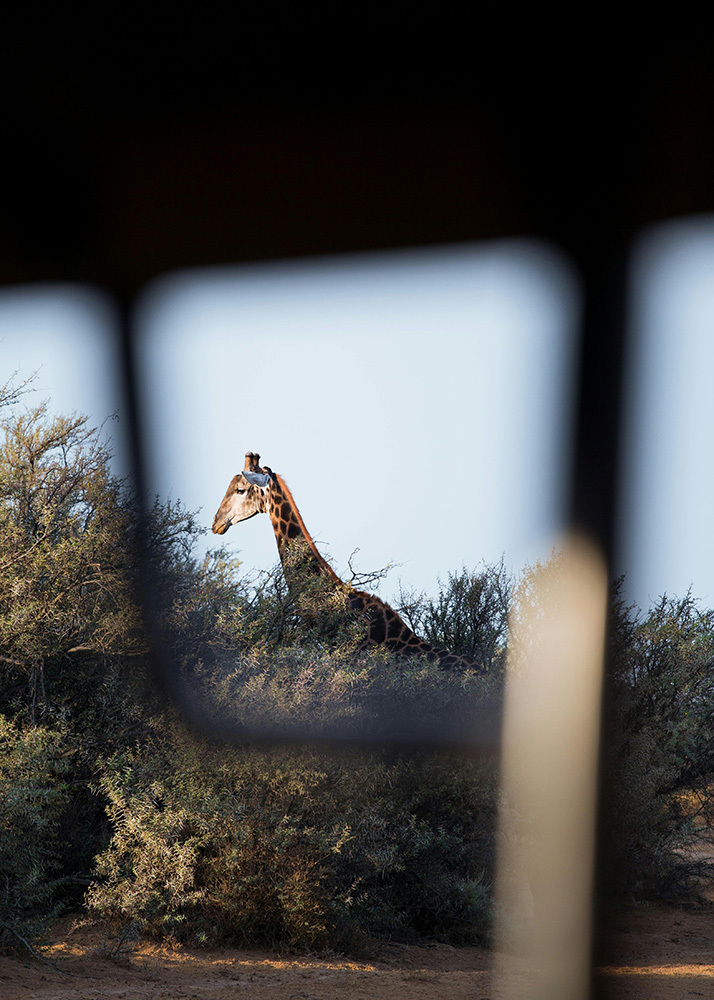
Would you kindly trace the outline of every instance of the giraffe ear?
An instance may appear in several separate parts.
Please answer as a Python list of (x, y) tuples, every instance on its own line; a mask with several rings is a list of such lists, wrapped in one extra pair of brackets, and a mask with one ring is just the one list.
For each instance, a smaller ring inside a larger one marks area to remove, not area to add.
[(263, 487), (267, 486), (270, 479), (269, 475), (261, 473), (257, 473), (244, 470), (241, 475), (252, 485)]

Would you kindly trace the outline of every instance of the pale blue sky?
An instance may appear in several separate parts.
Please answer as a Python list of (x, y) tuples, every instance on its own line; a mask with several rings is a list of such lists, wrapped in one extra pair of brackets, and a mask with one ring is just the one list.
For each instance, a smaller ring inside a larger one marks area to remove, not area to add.
[(0, 385), (4, 384), (16, 371), (20, 382), (36, 372), (36, 378), (25, 398), (25, 405), (32, 408), (49, 399), (51, 413), (62, 414), (81, 413), (89, 416), (95, 426), (107, 421), (106, 428), (114, 441), (118, 471), (125, 475), (129, 466), (122, 449), (121, 430), (116, 421), (107, 420), (121, 409), (121, 395), (117, 377), (118, 365), (115, 338), (115, 313), (108, 299), (96, 290), (86, 287), (50, 285), (26, 285), (11, 289), (0, 289)]
[[(343, 576), (351, 552), (359, 547), (354, 563), (362, 571), (398, 563), (382, 586), (382, 596), (393, 600), (399, 584), (434, 593), (437, 575), (505, 558), (512, 571), (549, 552), (561, 524), (563, 455), (569, 439), (573, 332), (578, 322), (577, 285), (555, 253), (524, 240), (192, 272), (167, 277), (145, 292), (138, 315), (151, 456), (151, 489), (202, 510), (201, 520), (208, 527), (228, 483), (250, 449), (288, 480), (311, 534)], [(626, 497), (632, 515), (626, 558), (630, 592), (641, 604), (665, 590), (680, 594), (692, 583), (696, 595), (714, 603), (714, 571), (707, 518), (714, 477), (710, 458), (714, 411), (710, 389), (714, 353), (714, 223), (662, 227), (640, 247), (632, 315), (640, 337), (635, 434), (641, 445), (626, 461), (634, 476)], [(26, 288), (0, 294), (1, 373), (40, 371), (34, 399), (50, 396), (52, 411), (86, 411), (97, 424), (122, 405), (113, 378), (112, 311), (94, 291)], [(247, 570), (272, 567), (278, 556), (268, 518), (256, 518), (232, 528), (221, 541), (240, 555)]]
[(659, 225), (641, 238), (633, 263), (631, 321), (635, 335), (630, 366), (629, 386), (632, 398), (632, 415), (625, 458), (628, 474), (624, 498), (627, 517), (622, 545), (623, 569), (627, 570), (630, 591), (643, 606), (665, 591), (681, 596), (689, 588), (711, 608), (714, 600), (714, 217), (702, 217)]

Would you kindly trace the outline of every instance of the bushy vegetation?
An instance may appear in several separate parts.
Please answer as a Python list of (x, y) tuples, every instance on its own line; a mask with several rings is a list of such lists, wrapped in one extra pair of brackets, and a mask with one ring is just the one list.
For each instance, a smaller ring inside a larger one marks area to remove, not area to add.
[(138, 921), (145, 932), (194, 943), (253, 942), (306, 947), (359, 948), (371, 933), (410, 936), (421, 933), (440, 934), (452, 940), (484, 940), (489, 924), (488, 884), (492, 869), (495, 779), (472, 760), (432, 754), (394, 756), (358, 750), (329, 752), (312, 747), (226, 747), (206, 744), (177, 723), (149, 745), (113, 756), (102, 773), (102, 787), (109, 800), (114, 833), (98, 862), (99, 880), (88, 893), (90, 910), (116, 922)]
[[(156, 500), (148, 516), (148, 562), (139, 570), (137, 516), (131, 490), (111, 473), (109, 448), (83, 417), (52, 418), (44, 407), (21, 411), (11, 391), (5, 395), (4, 442), (0, 451), (0, 895), (0, 947), (37, 939), (61, 910), (81, 910), (116, 927), (197, 944), (232, 942), (360, 950), (375, 936), (437, 936), (455, 943), (489, 940), (498, 766), (492, 756), (404, 746), (430, 727), (435, 739), (497, 729), (514, 585), (502, 565), (452, 573), (434, 598), (403, 593), (400, 614), (431, 643), (475, 657), (483, 671), (472, 674), (449, 673), (417, 658), (406, 662), (361, 648), (362, 626), (345, 612), (344, 595), (312, 579), (289, 591), (280, 569), (248, 581), (235, 558), (220, 548), (198, 561), (193, 548), (202, 529), (181, 504)], [(691, 596), (662, 599), (646, 614), (624, 605), (617, 587), (613, 593), (612, 672), (616, 709), (611, 728), (613, 891), (642, 898), (691, 890), (694, 867), (676, 850), (712, 809), (714, 613), (701, 610)], [(208, 720), (202, 733), (189, 728), (156, 678), (138, 593), (139, 574), (151, 571), (163, 642), (193, 711)], [(271, 731), (303, 740), (270, 745), (247, 739)], [(314, 740), (339, 736), (340, 746)]]
[(0, 947), (16, 947), (19, 942), (35, 938), (42, 933), (61, 907), (63, 880), (62, 842), (60, 837), (61, 817), (66, 807), (70, 792), (68, 781), (71, 765), (64, 734), (38, 726), (23, 729), (0, 715), (0, 801), (2, 805), (2, 819), (0, 823)]
[(458, 573), (449, 573), (446, 584), (438, 580), (438, 592), (435, 599), (402, 590), (399, 610), (404, 619), (414, 631), (436, 647), (467, 655), (478, 663), (480, 669), (492, 673), (502, 673), (505, 668), (508, 632), (508, 623), (513, 597), (514, 583), (502, 563), (493, 566), (484, 565), (480, 571), (472, 571), (465, 568)]
[(611, 689), (612, 717), (609, 721), (610, 794), (606, 812), (609, 851), (608, 868), (612, 891), (636, 897), (682, 899), (696, 891), (697, 880), (707, 866), (681, 852), (685, 844), (714, 821), (714, 611), (701, 609), (690, 593), (681, 598), (661, 597), (646, 615), (621, 601), (619, 584), (613, 592), (611, 642)]

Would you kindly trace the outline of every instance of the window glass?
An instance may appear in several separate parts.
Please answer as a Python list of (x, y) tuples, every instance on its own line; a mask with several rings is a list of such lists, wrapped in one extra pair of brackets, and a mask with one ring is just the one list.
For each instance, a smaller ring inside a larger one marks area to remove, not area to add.
[[(551, 251), (527, 242), (509, 242), (351, 256), (306, 262), (230, 268), (172, 276), (156, 284), (145, 297), (139, 315), (141, 370), (151, 457), (152, 490), (182, 498), (209, 525), (231, 477), (242, 468), (245, 451), (259, 452), (262, 462), (285, 477), (313, 537), (341, 575), (349, 575), (347, 564), (353, 549), (360, 548), (352, 563), (363, 572), (397, 563), (381, 594), (391, 600), (400, 581), (410, 588), (433, 591), (438, 575), (504, 558), (511, 569), (548, 552), (562, 519), (564, 454), (568, 443), (572, 335), (577, 323), (576, 289), (566, 267)], [(224, 541), (240, 551), (246, 569), (271, 567), (278, 559), (272, 532), (261, 517), (236, 526)]]

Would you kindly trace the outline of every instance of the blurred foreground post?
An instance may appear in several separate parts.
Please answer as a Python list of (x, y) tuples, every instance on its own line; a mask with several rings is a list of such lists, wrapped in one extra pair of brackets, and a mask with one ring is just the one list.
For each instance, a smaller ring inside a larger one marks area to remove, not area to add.
[(504, 720), (498, 866), (496, 893), (496, 997), (529, 1000), (579, 1000), (589, 996), (590, 980), (598, 752), (606, 611), (607, 580), (604, 563), (594, 548), (580, 539), (570, 537), (566, 541), (561, 555), (536, 571), (521, 592), (513, 610)]

